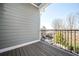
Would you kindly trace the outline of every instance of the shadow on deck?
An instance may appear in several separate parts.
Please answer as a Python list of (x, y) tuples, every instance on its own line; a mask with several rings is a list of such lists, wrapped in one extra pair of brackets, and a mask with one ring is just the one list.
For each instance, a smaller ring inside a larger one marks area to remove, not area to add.
[(0, 54), (0, 56), (74, 56), (74, 54), (69, 53), (66, 51), (61, 50), (54, 47), (53, 44), (51, 47), (50, 45), (45, 43), (46, 42), (40, 42), (42, 41), (29, 45), (19, 48), (9, 51), (5, 52)]

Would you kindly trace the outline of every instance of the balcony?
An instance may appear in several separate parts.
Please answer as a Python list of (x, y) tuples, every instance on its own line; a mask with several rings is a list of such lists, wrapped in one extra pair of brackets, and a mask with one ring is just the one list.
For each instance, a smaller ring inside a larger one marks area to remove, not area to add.
[[(0, 54), (0, 56), (78, 56), (79, 52), (79, 41), (77, 40), (79, 40), (78, 36), (79, 32), (79, 30), (65, 30), (61, 29), (63, 30), (60, 29), (56, 30), (41, 30), (41, 34), (43, 32), (45, 36), (46, 37), (42, 37), (40, 41), (36, 43), (35, 43), (25, 46), (9, 51), (5, 52)], [(51, 35), (46, 35), (49, 34), (52, 33)]]

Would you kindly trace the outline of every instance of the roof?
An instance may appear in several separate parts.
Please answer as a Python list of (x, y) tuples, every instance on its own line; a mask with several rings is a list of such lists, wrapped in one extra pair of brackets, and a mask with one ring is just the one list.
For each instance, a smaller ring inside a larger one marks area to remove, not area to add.
[(46, 3), (32, 3), (32, 5), (40, 9), (48, 6), (50, 4)]

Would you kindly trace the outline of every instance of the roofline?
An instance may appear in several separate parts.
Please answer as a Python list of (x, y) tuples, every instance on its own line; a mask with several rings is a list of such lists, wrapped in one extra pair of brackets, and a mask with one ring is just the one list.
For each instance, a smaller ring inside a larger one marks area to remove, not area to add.
[(42, 3), (39, 7), (39, 9), (44, 8), (45, 8), (50, 4), (46, 3)]
[(43, 3), (39, 6), (38, 6), (33, 3), (30, 4), (33, 5), (35, 7), (40, 9), (43, 8), (47, 7), (49, 4), (50, 3)]
[(45, 10), (45, 8), (49, 5), (51, 4), (49, 3), (42, 3), (40, 4), (42, 5), (38, 6), (33, 3), (30, 4), (33, 5), (35, 7), (39, 9), (41, 15)]
[(33, 3), (29, 3), (32, 5), (37, 8), (40, 8), (38, 6)]

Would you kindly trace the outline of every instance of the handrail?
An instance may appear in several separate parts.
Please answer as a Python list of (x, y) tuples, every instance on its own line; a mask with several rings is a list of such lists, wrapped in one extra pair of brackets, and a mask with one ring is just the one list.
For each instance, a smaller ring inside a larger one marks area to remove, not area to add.
[(39, 30), (42, 31), (79, 31), (79, 29), (47, 29), (45, 30)]

